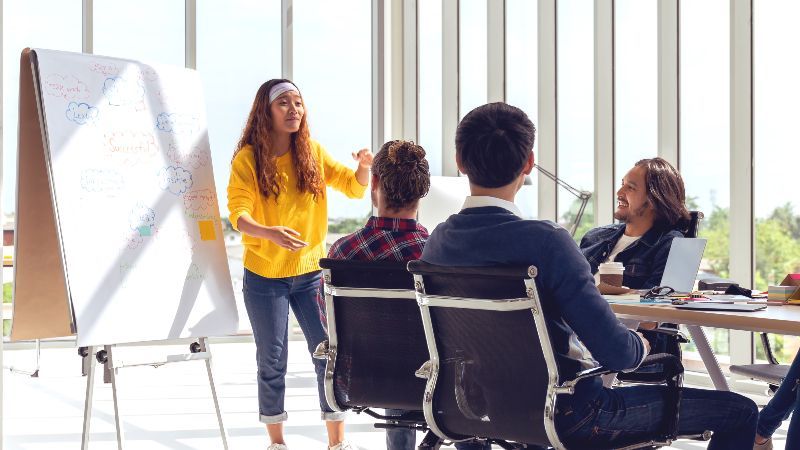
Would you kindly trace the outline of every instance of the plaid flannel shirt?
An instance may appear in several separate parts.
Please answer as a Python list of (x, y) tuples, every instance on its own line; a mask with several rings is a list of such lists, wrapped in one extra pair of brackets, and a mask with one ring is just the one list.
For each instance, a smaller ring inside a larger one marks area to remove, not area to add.
[[(420, 258), (426, 241), (429, 235), (427, 229), (413, 219), (402, 219), (371, 216), (365, 226), (359, 230), (336, 241), (330, 248), (328, 257), (334, 259), (373, 261), (383, 260), (408, 261)], [(323, 324), (327, 327), (325, 312), (324, 294), (322, 288), (317, 298)]]

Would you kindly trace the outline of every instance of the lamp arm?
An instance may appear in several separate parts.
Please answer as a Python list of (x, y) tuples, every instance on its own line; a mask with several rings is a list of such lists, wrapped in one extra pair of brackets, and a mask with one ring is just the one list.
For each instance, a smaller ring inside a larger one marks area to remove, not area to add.
[(562, 187), (572, 194), (576, 197), (582, 200), (587, 199), (585, 200), (591, 199), (592, 193), (587, 191), (577, 189), (556, 176), (552, 173), (543, 168), (540, 165), (536, 164), (533, 166), (541, 173), (553, 181), (558, 185)]
[(580, 200), (581, 202), (570, 230), (570, 234), (574, 237), (584, 214), (587, 205), (592, 196), (592, 192), (577, 189), (567, 183), (554, 175), (554, 174), (550, 172), (538, 165), (535, 165), (536, 169), (541, 173), (566, 190)]

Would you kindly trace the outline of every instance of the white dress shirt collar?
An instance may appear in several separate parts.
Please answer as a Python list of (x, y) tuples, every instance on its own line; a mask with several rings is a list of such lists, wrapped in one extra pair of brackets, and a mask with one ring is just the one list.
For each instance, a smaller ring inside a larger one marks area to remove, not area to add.
[(482, 207), (499, 207), (509, 211), (522, 219), (522, 212), (514, 203), (496, 197), (488, 196), (467, 196), (463, 205), (462, 209)]

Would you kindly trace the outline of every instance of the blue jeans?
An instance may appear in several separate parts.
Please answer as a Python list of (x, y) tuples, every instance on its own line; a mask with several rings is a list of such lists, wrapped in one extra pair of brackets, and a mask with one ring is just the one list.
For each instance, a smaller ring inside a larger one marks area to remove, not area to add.
[[(396, 428), (390, 428), (386, 430), (386, 438), (387, 450), (414, 450), (416, 447), (416, 432), (414, 429)], [(391, 409), (386, 409), (386, 416), (399, 416), (406, 412), (405, 410)]]
[(773, 397), (760, 413), (758, 423), (758, 434), (764, 437), (770, 437), (780, 425), (782, 421), (787, 419), (791, 413), (792, 417), (789, 426), (786, 443), (786, 448), (800, 448), (800, 352), (792, 363), (786, 377)]
[[(245, 269), (243, 284), (244, 301), (252, 328), (256, 346), (258, 394), (260, 421), (266, 424), (284, 422), (288, 417), (284, 405), (288, 350), (288, 314), (290, 305), (306, 338), (309, 353), (313, 353), (317, 345), (327, 337), (320, 320), (316, 297), (320, 281), (320, 271), (284, 278), (266, 278)], [(327, 403), (324, 392), (324, 382), (325, 360), (312, 359), (316, 374), (319, 399), (323, 420), (343, 420), (344, 413), (333, 412)]]
[[(593, 448), (597, 446), (605, 448), (611, 445), (645, 440), (664, 429), (664, 404), (667, 393), (665, 386), (642, 385), (613, 389), (603, 389), (601, 395), (578, 410), (557, 406), (556, 425), (560, 438), (570, 448)], [(678, 425), (678, 435), (699, 434), (707, 430), (714, 431), (707, 450), (752, 450), (758, 415), (758, 408), (752, 400), (732, 392), (683, 388)]]

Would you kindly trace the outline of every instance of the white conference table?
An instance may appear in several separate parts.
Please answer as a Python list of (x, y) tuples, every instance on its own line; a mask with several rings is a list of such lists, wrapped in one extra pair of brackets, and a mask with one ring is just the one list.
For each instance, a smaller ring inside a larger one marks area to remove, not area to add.
[(730, 390), (726, 379), (702, 329), (703, 326), (755, 332), (764, 332), (800, 336), (800, 305), (770, 305), (765, 310), (752, 312), (714, 311), (703, 311), (680, 309), (672, 305), (629, 303), (611, 303), (610, 306), (618, 317), (628, 319), (674, 323), (686, 325), (712, 381), (717, 390)]

